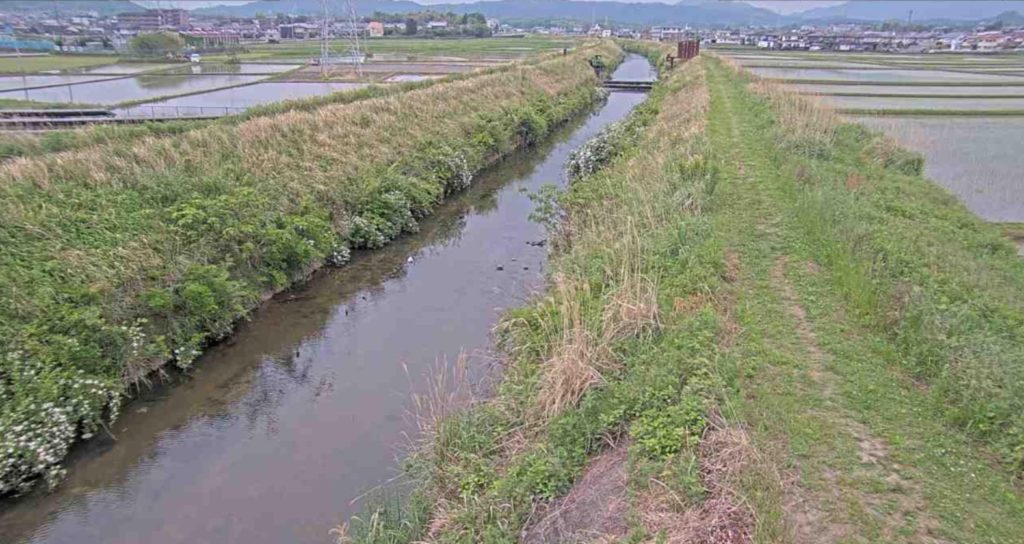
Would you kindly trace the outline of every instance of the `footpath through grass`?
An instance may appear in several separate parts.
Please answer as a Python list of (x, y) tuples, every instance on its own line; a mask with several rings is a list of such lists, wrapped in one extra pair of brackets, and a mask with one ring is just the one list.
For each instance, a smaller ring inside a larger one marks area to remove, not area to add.
[(709, 130), (712, 147), (721, 153), (722, 178), (715, 203), (716, 228), (739, 263), (740, 279), (734, 287), (737, 325), (744, 330), (732, 353), (740, 382), (729, 398), (728, 418), (750, 430), (761, 458), (761, 474), (777, 474), (771, 486), (763, 479), (746, 483), (744, 492), (758, 513), (757, 540), (787, 542), (1024, 542), (1024, 504), (1016, 484), (1020, 467), (1019, 417), (1021, 357), (1020, 349), (1024, 270), (1012, 247), (940, 189), (921, 178), (915, 161), (857, 126), (838, 127), (773, 89), (759, 95), (745, 87), (751, 81), (718, 62), (707, 62), (712, 101)]

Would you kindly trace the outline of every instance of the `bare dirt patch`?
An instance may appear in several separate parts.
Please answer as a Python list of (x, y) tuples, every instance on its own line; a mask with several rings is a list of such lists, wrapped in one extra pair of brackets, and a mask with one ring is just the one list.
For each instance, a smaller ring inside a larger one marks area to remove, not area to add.
[(525, 544), (537, 544), (554, 542), (569, 543), (613, 542), (627, 535), (628, 529), (629, 500), (627, 490), (628, 471), (627, 466), (628, 448), (626, 444), (620, 444), (594, 458), (566, 497), (555, 502), (535, 513), (537, 521), (527, 525), (520, 540)]
[(727, 426), (716, 426), (706, 433), (700, 445), (700, 461), (702, 482), (707, 491), (706, 499), (695, 507), (687, 508), (674, 496), (655, 486), (641, 495), (638, 505), (640, 519), (652, 541), (674, 544), (745, 544), (753, 541), (753, 531), (756, 521), (752, 510), (738, 491), (741, 474), (755, 460), (756, 452), (748, 434), (740, 428)]

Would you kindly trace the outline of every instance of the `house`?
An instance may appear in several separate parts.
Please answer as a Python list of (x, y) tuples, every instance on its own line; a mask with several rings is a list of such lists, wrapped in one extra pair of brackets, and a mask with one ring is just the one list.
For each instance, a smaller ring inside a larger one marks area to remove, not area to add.
[(385, 28), (382, 22), (375, 21), (371, 21), (367, 26), (368, 33), (369, 37), (373, 38), (377, 38), (384, 37), (385, 33)]
[(431, 21), (427, 22), (427, 29), (432, 30), (443, 30), (448, 28), (448, 21), (442, 21)]

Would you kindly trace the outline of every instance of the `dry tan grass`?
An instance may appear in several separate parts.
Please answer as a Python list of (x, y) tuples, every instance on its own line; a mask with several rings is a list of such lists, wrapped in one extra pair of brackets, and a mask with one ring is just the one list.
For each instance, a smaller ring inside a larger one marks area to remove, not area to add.
[(145, 137), (128, 144), (121, 142), (38, 157), (13, 159), (0, 165), (0, 185), (27, 183), (46, 189), (54, 183), (79, 183), (89, 186), (132, 184), (146, 172), (182, 169), (193, 172), (212, 172), (228, 161), (240, 161), (242, 171), (293, 188), (294, 194), (305, 194), (309, 187), (330, 187), (341, 177), (354, 176), (367, 165), (392, 162), (428, 139), (463, 133), (477, 119), (465, 112), (489, 112), (540, 91), (551, 96), (593, 83), (594, 74), (581, 58), (597, 53), (613, 56), (615, 52), (606, 45), (540, 63), (516, 66), (507, 70), (356, 103), (327, 105), (311, 111), (292, 111), (250, 120), (235, 126), (214, 125), (171, 137)]
[(835, 141), (837, 128), (841, 123), (840, 116), (817, 97), (792, 93), (779, 84), (763, 80), (758, 80), (750, 86), (751, 90), (767, 98), (774, 110), (783, 136), (791, 145), (809, 153), (813, 153), (829, 148)]
[(641, 522), (649, 534), (656, 537), (651, 541), (672, 544), (743, 544), (752, 542), (756, 520), (753, 511), (739, 490), (741, 480), (747, 467), (756, 462), (757, 453), (747, 432), (739, 428), (725, 425), (720, 422), (707, 430), (700, 444), (700, 469), (702, 482), (707, 491), (707, 498), (696, 507), (686, 508), (683, 502), (674, 498), (664, 485), (652, 479), (650, 488), (641, 495), (638, 508)]
[(468, 355), (461, 352), (455, 362), (451, 363), (445, 359), (438, 360), (431, 372), (427, 373), (425, 391), (420, 393), (414, 392), (412, 396), (412, 405), (410, 416), (417, 428), (418, 434), (422, 440), (432, 441), (439, 426), (453, 414), (470, 406), (476, 401), (469, 375)]
[(583, 304), (591, 298), (588, 284), (562, 275), (556, 275), (553, 280), (554, 298), (561, 321), (559, 325), (560, 332), (548, 360), (544, 363), (536, 403), (538, 415), (545, 419), (552, 417), (570, 406), (574, 406), (589, 388), (603, 381), (602, 371), (613, 369), (617, 364), (605, 339), (591, 331), (585, 320)]
[(552, 296), (562, 322), (547, 324), (548, 329), (558, 332), (544, 364), (536, 401), (537, 414), (546, 419), (577, 403), (587, 390), (604, 382), (603, 373), (618, 367), (610, 349), (614, 343), (623, 339), (656, 332), (660, 326), (657, 271), (651, 268), (652, 241), (646, 233), (662, 228), (682, 213), (699, 213), (699, 206), (693, 206), (690, 194), (679, 185), (676, 177), (679, 163), (691, 160), (692, 156), (680, 153), (679, 141), (688, 142), (688, 154), (703, 129), (709, 99), (699, 60), (677, 69), (675, 77), (686, 83), (689, 92), (686, 100), (667, 100), (662, 104), (660, 118), (647, 129), (645, 140), (649, 144), (640, 146), (637, 154), (615, 166), (612, 171), (587, 179), (588, 189), (605, 196), (607, 206), (593, 206), (569, 216), (563, 231), (566, 235), (562, 247), (585, 253), (596, 252), (607, 256), (604, 283), (611, 288), (602, 295), (599, 324), (587, 321), (583, 302), (593, 297), (585, 280), (563, 275), (553, 277)]

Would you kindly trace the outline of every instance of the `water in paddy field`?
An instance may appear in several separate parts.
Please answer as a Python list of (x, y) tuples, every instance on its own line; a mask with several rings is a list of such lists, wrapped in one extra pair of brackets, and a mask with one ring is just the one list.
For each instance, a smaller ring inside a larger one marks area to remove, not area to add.
[(1024, 118), (1015, 116), (998, 117), (968, 116), (876, 117), (853, 117), (857, 122), (882, 131), (896, 139), (904, 147), (921, 153), (925, 160), (925, 175), (954, 194), (972, 211), (985, 220), (999, 222), (1024, 222), (1024, 156), (1021, 152), (1020, 142), (1024, 141)]
[(968, 95), (1015, 95), (1024, 96), (1024, 86), (921, 86), (915, 85), (909, 86), (887, 85), (852, 85), (808, 84), (786, 84), (787, 88), (796, 92), (828, 94), (833, 93), (888, 94), (935, 95), (946, 95), (953, 97)]
[(991, 83), (1024, 84), (1024, 78), (1017, 76), (997, 74), (984, 74), (938, 70), (912, 69), (899, 70), (885, 69), (867, 69), (863, 70), (807, 68), (747, 68), (752, 74), (767, 78), (849, 81), (914, 83), (919, 82)]
[[(9, 90), (0, 92), (0, 98), (23, 99), (45, 102), (100, 104), (115, 104), (124, 102), (199, 91), (254, 82), (267, 77), (258, 75), (141, 75), (132, 77), (96, 81), (97, 76), (35, 76), (37, 77), (78, 78), (79, 81), (95, 81), (90, 83), (79, 82), (78, 84), (23, 90)], [(5, 78), (0, 78), (0, 88), (7, 83)]]
[(148, 103), (134, 107), (133, 110), (145, 112), (146, 106), (171, 106), (195, 108), (200, 107), (218, 107), (245, 108), (287, 100), (293, 100), (326, 95), (347, 90), (361, 88), (368, 85), (360, 83), (325, 82), (266, 82), (174, 98)]
[[(646, 96), (636, 93), (615, 93), (592, 115), (561, 130), (546, 143), (512, 157), (478, 178), (471, 189), (447, 202), (421, 224), (421, 232), (401, 238), (380, 251), (358, 253), (347, 267), (317, 275), (309, 283), (275, 297), (225, 342), (213, 348), (197, 362), (191, 377), (156, 389), (128, 406), (113, 428), (116, 440), (103, 436), (82, 444), (72, 453), (67, 480), (52, 493), (38, 492), (0, 507), (0, 541), (5, 544), (38, 543), (287, 543), (330, 542), (329, 529), (358, 511), (349, 501), (398, 474), (396, 458), (411, 426), (406, 419), (410, 390), (423, 390), (425, 376), (442, 358), (453, 360), (464, 350), (477, 371), (489, 365), (490, 330), (504, 309), (520, 305), (542, 285), (547, 249), (532, 244), (545, 238), (543, 227), (527, 219), (534, 206), (527, 195), (547, 184), (564, 184), (564, 165), (570, 152), (610, 123), (624, 118)], [(647, 69), (647, 60), (630, 55), (620, 72)]]

